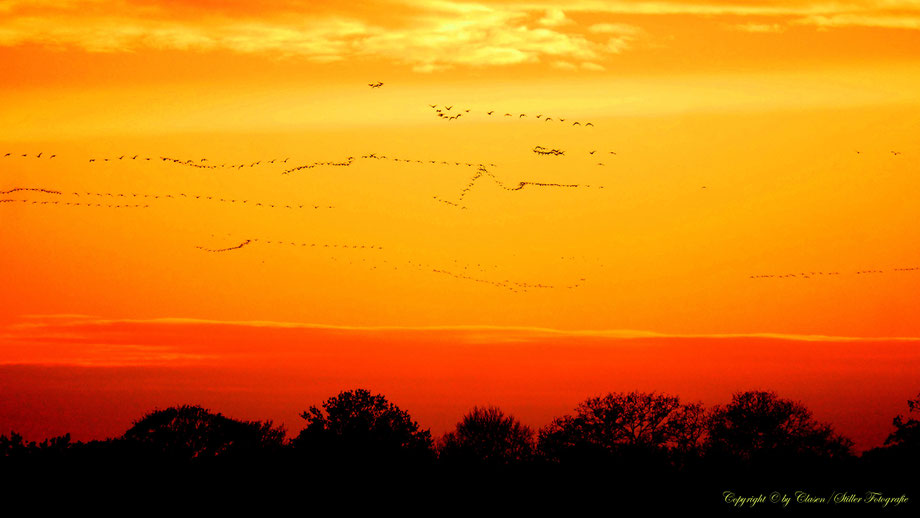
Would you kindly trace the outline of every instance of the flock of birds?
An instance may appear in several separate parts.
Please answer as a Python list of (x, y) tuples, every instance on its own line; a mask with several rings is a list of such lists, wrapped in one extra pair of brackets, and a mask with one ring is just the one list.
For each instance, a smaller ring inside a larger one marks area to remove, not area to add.
[[(821, 271), (806, 272), (779, 274), (772, 274), (750, 275), (749, 279), (809, 279), (819, 277), (829, 277), (846, 275), (838, 271), (825, 272)], [(878, 269), (860, 270), (852, 272), (852, 275), (862, 275), (883, 274), (895, 272), (905, 272), (920, 271), (920, 266), (915, 267), (905, 267), (885, 269)]]
[(17, 199), (0, 199), (0, 203), (7, 203), (20, 202), (25, 204), (40, 205), (80, 206), (87, 207), (110, 208), (150, 208), (149, 204), (113, 204), (82, 202), (68, 202), (56, 200), (39, 200)]
[[(455, 111), (451, 111), (456, 107), (453, 105), (444, 105), (431, 104), (427, 105), (433, 110), (435, 115), (443, 120), (456, 120), (466, 114), (481, 113), (491, 117), (497, 114), (496, 110), (492, 110), (480, 112), (475, 112), (468, 108), (459, 108)], [(555, 118), (547, 116), (541, 113), (535, 115), (534, 120), (541, 120), (544, 122), (553, 122), (566, 123), (570, 119), (559, 117)], [(514, 118), (519, 120), (530, 117), (525, 113), (520, 113), (514, 114), (507, 112), (500, 117), (505, 117)], [(570, 121), (571, 126), (594, 127), (593, 122)]]
[(384, 248), (378, 245), (356, 244), (340, 244), (318, 243), (299, 242), (271, 240), (261, 240), (257, 238), (251, 238), (244, 241), (238, 245), (226, 248), (212, 249), (201, 246), (195, 247), (208, 252), (226, 252), (240, 249), (248, 245), (257, 243), (283, 245), (317, 248), (352, 249), (356, 250), (360, 249), (371, 250), (383, 250)]
[(536, 154), (541, 155), (563, 156), (566, 152), (564, 150), (543, 148), (545, 147), (538, 145), (531, 150)]
[[(142, 156), (138, 154), (88, 158), (90, 164), (135, 161), (167, 163), (200, 169), (237, 169), (284, 165), (282, 176), (317, 167), (350, 167), (359, 159), (428, 165), (452, 166), (476, 168), (466, 185), (459, 192), (455, 201), (434, 195), (433, 200), (460, 209), (468, 209), (463, 203), (466, 197), (483, 178), (488, 178), (495, 185), (506, 191), (520, 191), (527, 187), (572, 189), (577, 188), (605, 188), (600, 185), (573, 183), (522, 181), (507, 184), (491, 172), (484, 163), (397, 157), (374, 153), (368, 153), (357, 157), (351, 156), (339, 161), (316, 161), (291, 167), (287, 165), (291, 157), (266, 159), (237, 163), (215, 163), (207, 158), (185, 159), (168, 156)], [(19, 203), (31, 205), (56, 205), (119, 208), (149, 208), (151, 200), (180, 199), (209, 201), (266, 208), (289, 209), (334, 209), (332, 205), (278, 204), (209, 195), (180, 193), (167, 194), (91, 192), (64, 192), (44, 187), (16, 187), (0, 191), (0, 195), (10, 195), (15, 193), (63, 196), (67, 194), (81, 198), (81, 201), (63, 201), (59, 199), (0, 199), (0, 203)], [(573, 289), (581, 287), (585, 279), (569, 285), (555, 285), (515, 281), (508, 279), (495, 280), (471, 273), (469, 265), (456, 265), (452, 268), (411, 261), (397, 264), (384, 259), (381, 263), (370, 265), (371, 269), (384, 268), (410, 268), (518, 292), (536, 289), (566, 288)], [(534, 114), (505, 112), (501, 114), (495, 110), (481, 111), (449, 105), (428, 104), (435, 116), (451, 122), (475, 114), (486, 116), (566, 124), (572, 127), (594, 127), (594, 123), (540, 113)], [(222, 248), (195, 247), (205, 252), (216, 253), (232, 252), (258, 244), (296, 247), (347, 250), (383, 250), (383, 246), (363, 244), (339, 244), (270, 240), (251, 238), (234, 245)], [(782, 274), (750, 275), (750, 279), (809, 279), (822, 276), (833, 277), (844, 275), (839, 271), (828, 272), (814, 271)], [(538, 156), (565, 157), (565, 150), (536, 145), (531, 151)], [(2, 158), (20, 158), (55, 159), (58, 155), (41, 152), (33, 154), (5, 152)], [(920, 267), (905, 267), (886, 270), (857, 270), (854, 275), (880, 274), (894, 272), (920, 271)], [(372, 82), (367, 85), (374, 90), (382, 87), (384, 82)], [(133, 204), (123, 202), (142, 199), (146, 202)], [(892, 150), (891, 155), (897, 158), (902, 152)], [(592, 157), (597, 153), (597, 149), (586, 152)], [(608, 155), (617, 155), (616, 151), (608, 151)], [(488, 167), (497, 167), (493, 162)]]
[[(276, 163), (281, 164), (287, 163), (289, 157), (282, 160), (277, 158), (270, 160), (259, 160), (254, 162), (233, 164), (229, 163), (215, 164), (211, 164), (207, 158), (202, 158), (197, 160), (189, 159), (183, 159), (165, 156), (161, 156), (156, 158), (162, 162), (202, 169), (218, 169), (222, 168), (233, 169), (241, 169), (245, 167), (254, 167), (262, 165), (272, 165)], [(126, 155), (121, 155), (117, 157), (97, 157), (89, 158), (88, 163), (100, 163), (113, 162), (124, 160), (130, 160), (153, 161), (154, 157), (141, 157), (137, 155), (130, 156)]]
[[(180, 193), (174, 194), (119, 193), (99, 192), (74, 192), (68, 193), (74, 196), (121, 198), (140, 198), (157, 200), (176, 199), (196, 200), (229, 203), (259, 207), (277, 209), (334, 209), (336, 206), (326, 205), (290, 204), (259, 202), (246, 199), (227, 198), (209, 195)], [(46, 194), (63, 195), (61, 191), (42, 188), (30, 188), (18, 187), (5, 191), (0, 191), (0, 195), (9, 194), (16, 192), (37, 192)], [(19, 202), (46, 205), (44, 204), (81, 205), (78, 203), (67, 203), (55, 200), (4, 199), (3, 202)], [(90, 206), (102, 206), (97, 203)], [(105, 205), (111, 207), (119, 207), (121, 206)]]
[[(555, 149), (551, 149), (538, 145), (532, 149), (532, 152), (538, 155), (543, 156), (565, 156), (565, 150)], [(592, 156), (596, 154), (598, 150), (592, 150), (587, 153)], [(597, 165), (602, 166), (606, 165), (602, 162), (598, 162)], [(617, 153), (613, 151), (609, 151), (609, 154), (616, 155)]]

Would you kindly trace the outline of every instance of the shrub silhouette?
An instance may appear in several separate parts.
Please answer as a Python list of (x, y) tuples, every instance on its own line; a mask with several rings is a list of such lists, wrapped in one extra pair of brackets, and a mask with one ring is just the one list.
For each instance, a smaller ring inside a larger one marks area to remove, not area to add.
[(455, 430), (444, 435), (439, 443), (439, 456), (446, 463), (499, 465), (518, 464), (531, 459), (534, 452), (534, 433), (530, 428), (522, 424), (512, 416), (506, 415), (497, 407), (474, 407), (456, 426)]
[(46, 439), (40, 443), (32, 441), (25, 441), (23, 436), (11, 430), (10, 436), (0, 435), (0, 458), (14, 458), (35, 457), (37, 456), (45, 458), (60, 456), (73, 446), (70, 434)]
[(302, 454), (311, 455), (315, 461), (359, 463), (413, 462), (431, 459), (433, 442), (429, 431), (420, 429), (409, 414), (388, 401), (381, 394), (372, 395), (366, 388), (351, 391), (344, 391), (326, 400), (320, 408), (312, 406), (300, 416), (307, 421), (306, 426), (293, 441), (294, 448)]
[(659, 465), (682, 458), (697, 451), (705, 434), (705, 413), (699, 404), (681, 404), (677, 396), (649, 393), (632, 392), (628, 393), (614, 393), (587, 399), (576, 408), (575, 414), (557, 418), (540, 432), (538, 446), (542, 455), (550, 461), (577, 464), (607, 462), (615, 460)]
[(151, 412), (136, 422), (120, 439), (121, 447), (130, 452), (163, 460), (186, 460), (245, 455), (250, 456), (281, 448), (285, 434), (283, 427), (273, 428), (271, 422), (247, 421), (233, 419), (197, 406), (184, 405)]
[(810, 411), (799, 403), (780, 398), (774, 392), (758, 391), (735, 393), (731, 404), (713, 409), (709, 430), (709, 452), (715, 458), (729, 458), (739, 462), (777, 465), (791, 461), (800, 465), (811, 461), (849, 458), (853, 442), (834, 433), (830, 425), (815, 421)]

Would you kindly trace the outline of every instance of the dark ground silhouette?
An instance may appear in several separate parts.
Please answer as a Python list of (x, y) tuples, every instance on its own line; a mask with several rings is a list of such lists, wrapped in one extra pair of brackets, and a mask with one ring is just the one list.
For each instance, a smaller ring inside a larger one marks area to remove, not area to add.
[[(893, 418), (894, 430), (883, 445), (856, 456), (851, 441), (835, 433), (829, 424), (816, 422), (807, 407), (765, 391), (738, 392), (729, 404), (708, 409), (667, 394), (619, 393), (585, 399), (571, 415), (561, 416), (536, 433), (496, 407), (474, 408), (437, 442), (404, 411), (380, 395), (361, 389), (342, 392), (303, 412), (305, 427), (289, 441), (285, 430), (267, 421), (241, 421), (193, 405), (153, 411), (135, 422), (121, 437), (77, 443), (67, 435), (31, 443), (15, 432), (0, 436), (0, 482), (7, 495), (69, 494), (78, 499), (103, 491), (106, 501), (155, 495), (167, 499), (184, 495), (224, 503), (258, 495), (290, 501), (301, 499), (310, 508), (314, 498), (348, 509), (381, 499), (380, 506), (405, 510), (424, 503), (436, 509), (472, 512), (488, 501), (492, 511), (556, 510), (578, 515), (600, 504), (603, 514), (701, 509), (714, 513), (770, 511), (870, 515), (874, 513), (915, 512), (914, 498), (920, 498), (917, 468), (920, 457), (920, 396), (908, 402), (909, 414)], [(877, 502), (796, 502), (797, 492), (807, 492), (811, 498), (867, 498), (868, 491), (878, 493)], [(793, 500), (785, 506), (772, 502), (738, 504), (734, 497), (770, 498), (775, 493)], [(906, 495), (908, 502), (881, 501)]]

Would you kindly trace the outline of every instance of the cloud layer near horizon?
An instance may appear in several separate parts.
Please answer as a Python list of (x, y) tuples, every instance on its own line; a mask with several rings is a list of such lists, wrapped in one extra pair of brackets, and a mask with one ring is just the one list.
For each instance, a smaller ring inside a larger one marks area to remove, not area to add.
[(439, 433), (450, 428), (471, 405), (498, 404), (532, 425), (541, 426), (587, 397), (612, 391), (657, 391), (714, 404), (725, 401), (737, 390), (768, 389), (805, 402), (864, 448), (879, 444), (887, 434), (891, 417), (916, 390), (916, 373), (920, 368), (915, 341), (803, 336), (740, 336), (683, 337), (635, 332), (578, 332), (533, 328), (509, 328), (482, 326), (392, 327), (329, 326), (280, 322), (227, 322), (193, 319), (106, 319), (79, 315), (33, 316), (0, 330), (0, 393), (16, 396), (0, 399), (0, 411), (5, 425), (39, 438), (69, 432), (80, 438), (99, 438), (123, 432), (130, 420), (155, 407), (193, 402), (249, 418), (274, 418), (294, 429), (300, 424), (296, 413), (346, 388), (367, 387), (387, 396)]
[(83, 315), (26, 315), (23, 320), (0, 330), (0, 344), (4, 345), (0, 364), (67, 364), (92, 366), (143, 365), (179, 365), (234, 362), (245, 356), (253, 356), (250, 343), (265, 343), (257, 354), (272, 357), (301, 354), (301, 349), (318, 343), (411, 344), (418, 346), (506, 345), (511, 344), (540, 346), (565, 344), (646, 345), (709, 342), (736, 343), (771, 341), (779, 343), (867, 344), (872, 343), (908, 344), (920, 341), (920, 337), (860, 337), (767, 333), (672, 334), (640, 330), (567, 330), (537, 327), (476, 325), (414, 326), (367, 326), (268, 321), (230, 321), (188, 318), (112, 319)]

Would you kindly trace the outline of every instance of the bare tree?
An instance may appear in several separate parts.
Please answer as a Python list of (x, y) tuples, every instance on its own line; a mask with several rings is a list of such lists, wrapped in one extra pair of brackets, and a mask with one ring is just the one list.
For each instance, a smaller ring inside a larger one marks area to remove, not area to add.
[(533, 456), (534, 448), (533, 431), (512, 416), (504, 414), (498, 407), (475, 407), (457, 423), (455, 430), (444, 435), (439, 444), (440, 458), (446, 462), (473, 463), (496, 465), (517, 464), (528, 460)]

